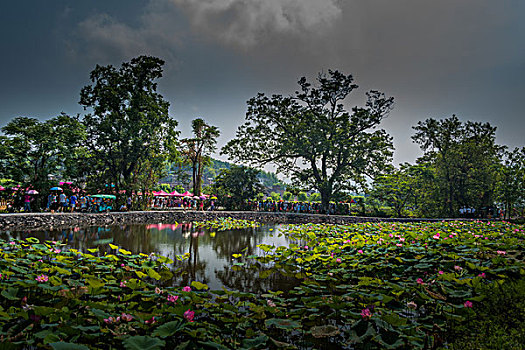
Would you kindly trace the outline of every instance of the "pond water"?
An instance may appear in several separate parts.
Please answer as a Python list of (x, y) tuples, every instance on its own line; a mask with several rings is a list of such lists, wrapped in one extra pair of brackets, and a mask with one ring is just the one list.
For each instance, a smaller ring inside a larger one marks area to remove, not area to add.
[(175, 262), (172, 267), (174, 278), (166, 283), (172, 285), (189, 285), (193, 280), (207, 284), (212, 290), (225, 289), (256, 293), (263, 293), (269, 290), (289, 290), (300, 283), (293, 271), (277, 271), (256, 261), (246, 266), (235, 266), (232, 255), (241, 253), (245, 256), (265, 254), (256, 246), (260, 244), (287, 246), (291, 243), (289, 239), (279, 234), (281, 225), (262, 225), (261, 227), (217, 232), (196, 227), (192, 223), (172, 224), (161, 224), (76, 227), (61, 229), (34, 231), (10, 231), (0, 232), (0, 237), (4, 239), (34, 237), (42, 241), (54, 240), (66, 243), (68, 247), (77, 249), (84, 252), (88, 249), (98, 247), (101, 253), (110, 252), (109, 243), (119, 246), (136, 254), (141, 253), (149, 254), (154, 252), (174, 260), (177, 255), (189, 254), (189, 258), (181, 262)]

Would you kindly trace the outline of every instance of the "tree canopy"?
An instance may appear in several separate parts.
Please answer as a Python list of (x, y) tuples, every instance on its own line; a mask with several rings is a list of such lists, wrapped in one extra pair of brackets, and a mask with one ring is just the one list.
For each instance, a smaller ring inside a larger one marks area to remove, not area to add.
[(85, 130), (77, 117), (71, 117), (65, 114), (44, 121), (40, 121), (36, 118), (26, 117), (16, 117), (1, 129), (5, 136), (0, 136), (0, 154), (1, 172), (0, 177), (9, 178), (15, 182), (30, 185), (39, 191), (47, 190), (51, 184), (49, 175), (55, 175), (59, 172), (70, 175), (74, 175), (74, 165), (81, 154), (80, 149), (85, 137)]
[(392, 158), (392, 139), (384, 130), (376, 128), (393, 107), (393, 98), (376, 91), (371, 91), (366, 94), (367, 100), (364, 107), (353, 107), (351, 112), (347, 111), (342, 102), (357, 86), (353, 81), (353, 76), (330, 70), (327, 74), (319, 74), (316, 86), (311, 85), (304, 77), (299, 80), (300, 91), (296, 91), (294, 96), (273, 95), (269, 97), (262, 93), (249, 100), (245, 123), (237, 129), (236, 138), (227, 143), (221, 151), (235, 161), (258, 167), (271, 163), (276, 166), (277, 171), (292, 177), (297, 182), (308, 188), (314, 188), (320, 192), (324, 211), (328, 208), (329, 202), (334, 193), (355, 188), (358, 184), (363, 184), (367, 176), (372, 177), (383, 170)]
[(156, 57), (140, 56), (122, 64), (118, 69), (112, 66), (96, 66), (90, 76), (92, 83), (81, 90), (80, 104), (91, 111), (83, 120), (87, 130), (87, 146), (90, 152), (91, 182), (93, 186), (104, 184), (113, 184), (117, 195), (121, 189), (128, 191), (139, 189), (147, 190), (159, 180), (167, 160), (176, 157), (178, 153), (176, 149), (178, 133), (175, 129), (178, 123), (168, 115), (169, 104), (157, 91), (157, 79), (161, 78), (164, 61)]
[(192, 127), (193, 137), (181, 140), (183, 148), (182, 152), (184, 157), (186, 158), (192, 169), (193, 191), (194, 195), (198, 196), (201, 194), (203, 171), (205, 165), (209, 164), (211, 160), (210, 156), (216, 149), (217, 138), (219, 137), (220, 133), (219, 129), (206, 123), (203, 119), (198, 118), (192, 121)]
[(491, 206), (494, 202), (494, 196), (499, 162), (503, 148), (495, 143), (495, 134), (496, 128), (489, 124), (469, 121), (463, 123), (454, 115), (449, 118), (441, 120), (429, 119), (418, 123), (414, 128), (416, 132), (412, 137), (415, 142), (420, 145), (425, 154), (417, 161), (426, 162), (434, 169), (434, 182), (433, 186), (436, 200), (435, 214), (443, 216), (454, 217), (459, 216), (459, 208), (473, 208), (477, 210)]

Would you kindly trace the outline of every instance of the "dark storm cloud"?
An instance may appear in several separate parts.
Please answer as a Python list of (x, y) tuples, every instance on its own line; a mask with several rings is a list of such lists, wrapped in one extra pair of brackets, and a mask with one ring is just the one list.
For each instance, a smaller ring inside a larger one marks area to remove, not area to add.
[[(48, 37), (35, 56), (25, 58), (29, 66), (50, 57), (57, 58), (58, 64), (46, 63), (51, 76), (67, 68), (63, 84), (78, 90), (71, 104), (76, 103), (80, 86), (87, 83), (88, 72), (97, 64), (116, 64), (141, 54), (156, 55), (166, 60), (165, 76), (160, 83), (163, 95), (172, 103), (171, 113), (180, 121), (183, 132), (189, 133), (191, 119), (201, 117), (220, 127), (223, 133), (221, 145), (234, 136), (236, 127), (244, 121), (245, 101), (259, 92), (290, 94), (297, 88), (296, 81), (301, 75), (314, 79), (317, 73), (332, 68), (354, 75), (360, 88), (348, 105), (357, 104), (368, 89), (377, 89), (395, 97), (397, 106), (383, 125), (396, 139), (396, 162), (413, 161), (419, 149), (410, 142), (411, 126), (428, 117), (441, 118), (456, 114), (463, 119), (487, 121), (498, 127), (498, 142), (515, 146), (525, 145), (523, 133), (525, 121), (520, 101), (525, 94), (525, 46), (521, 44), (525, 35), (525, 2), (518, 0), (445, 0), (435, 1), (413, 0), (373, 0), (361, 1), (319, 0), (143, 0), (129, 2), (124, 11), (119, 10), (118, 2), (96, 1), (82, 8), (65, 6), (56, 9), (68, 12), (54, 30), (37, 34), (40, 29), (37, 25), (25, 32)], [(46, 103), (61, 103), (59, 97), (46, 99)], [(51, 55), (48, 47), (50, 42), (55, 44), (56, 52)], [(16, 106), (5, 99), (0, 102), (12, 109)]]

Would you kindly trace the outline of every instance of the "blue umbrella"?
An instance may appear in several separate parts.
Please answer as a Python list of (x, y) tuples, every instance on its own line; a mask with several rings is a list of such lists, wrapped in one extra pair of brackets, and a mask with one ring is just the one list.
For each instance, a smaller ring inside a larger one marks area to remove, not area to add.
[(58, 187), (53, 187), (49, 190), (56, 191), (62, 191), (62, 188)]

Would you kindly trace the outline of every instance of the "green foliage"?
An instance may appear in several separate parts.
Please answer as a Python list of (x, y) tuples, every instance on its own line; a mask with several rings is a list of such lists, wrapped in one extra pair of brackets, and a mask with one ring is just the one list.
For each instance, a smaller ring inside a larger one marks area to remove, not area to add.
[(291, 192), (285, 191), (282, 196), (283, 200), (288, 201), (294, 200), (292, 199), (294, 198), (292, 193)]
[[(520, 206), (523, 208), (525, 205), (525, 147), (520, 148), (515, 148), (512, 152), (506, 151), (504, 155), (504, 160), (499, 170), (499, 174), (497, 188), (498, 199), (504, 204), (505, 208), (506, 218), (511, 219), (513, 210), (516, 206)], [(521, 217), (524, 217), (523, 212)]]
[[(179, 261), (187, 256), (176, 257), (175, 261), (156, 255), (135, 254), (112, 244), (108, 248), (90, 249), (85, 253), (51, 242), (40, 242), (36, 239), (0, 241), (0, 332), (3, 347), (24, 347), (83, 348), (154, 349), (184, 347), (193, 344), (209, 348), (266, 348), (302, 346), (308, 348), (351, 346), (356, 349), (385, 348), (463, 348), (469, 340), (479, 348), (515, 348), (523, 343), (523, 302), (525, 266), (522, 248), (524, 227), (501, 222), (437, 222), (433, 223), (371, 223), (347, 225), (290, 225), (278, 231), (293, 243), (288, 248), (259, 244), (261, 255), (233, 254), (234, 268), (248, 269), (272, 266), (267, 276), (277, 273), (292, 273), (301, 283), (289, 292), (271, 291), (261, 295), (231, 290), (210, 291), (203, 282), (191, 281), (191, 291), (184, 291), (168, 277), (169, 266), (177, 272)], [(241, 221), (232, 220), (227, 223), (206, 223), (212, 229), (237, 227)]]
[(220, 133), (218, 128), (207, 124), (203, 119), (198, 118), (192, 121), (192, 125), (193, 137), (181, 140), (183, 147), (182, 153), (191, 167), (192, 173), (193, 193), (198, 196), (201, 194), (202, 180), (204, 167), (212, 161), (210, 156), (216, 149), (217, 138), (219, 137)]
[(304, 202), (308, 200), (308, 197), (306, 192), (302, 191), (301, 190), (298, 194), (298, 200)]
[(320, 193), (325, 212), (333, 194), (353, 188), (358, 184), (364, 185), (366, 175), (371, 176), (383, 170), (393, 154), (391, 138), (384, 130), (374, 130), (393, 107), (393, 98), (388, 98), (378, 91), (367, 92), (367, 101), (365, 107), (354, 107), (351, 113), (346, 110), (341, 102), (358, 86), (353, 83), (352, 76), (329, 70), (328, 74), (320, 74), (317, 80), (319, 86), (313, 86), (303, 78), (298, 81), (301, 90), (292, 97), (277, 95), (269, 97), (261, 93), (249, 100), (245, 124), (239, 127), (236, 138), (232, 140), (222, 149), (222, 153), (237, 161), (260, 167), (270, 163), (275, 164), (278, 172), (291, 176), (293, 180), (307, 188), (316, 188)]
[(281, 195), (279, 193), (275, 192), (271, 192), (270, 194), (270, 198), (275, 201), (281, 200)]
[(262, 190), (262, 186), (257, 178), (258, 170), (250, 168), (234, 166), (229, 169), (222, 170), (212, 187), (214, 193), (218, 196), (220, 203), (228, 209), (232, 209), (241, 210), (245, 208), (248, 200), (255, 199)]
[(426, 201), (425, 205), (430, 213), (435, 216), (458, 217), (460, 208), (475, 208), (478, 212), (484, 207), (489, 207), (493, 205), (495, 197), (495, 189), (502, 148), (495, 144), (495, 134), (496, 128), (487, 123), (481, 123), (468, 121), (463, 123), (455, 116), (442, 120), (428, 119), (414, 127), (416, 133), (412, 137), (415, 142), (419, 144), (425, 153), (418, 161), (419, 164), (426, 163), (430, 168), (434, 175), (431, 181), (431, 199)]
[(256, 221), (228, 218), (218, 218), (218, 219), (202, 222), (194, 222), (195, 227), (201, 227), (209, 229), (216, 231), (223, 231), (236, 229), (253, 228), (261, 226)]
[(452, 322), (445, 337), (450, 343), (449, 349), (520, 349), (525, 345), (525, 278), (517, 281), (512, 281), (499, 285), (484, 285), (479, 292), (487, 297), (476, 310), (475, 317), (470, 317), (465, 320)]
[(162, 76), (163, 61), (155, 57), (140, 56), (122, 64), (121, 68), (117, 69), (112, 66), (97, 66), (91, 73), (90, 77), (93, 84), (84, 87), (81, 92), (80, 104), (92, 111), (83, 118), (87, 131), (87, 144), (89, 152), (88, 164), (90, 170), (89, 185), (93, 188), (99, 188), (105, 184), (113, 184), (117, 197), (121, 188), (127, 191), (136, 190), (148, 191), (157, 183), (168, 160), (174, 161), (178, 154), (176, 149), (178, 133), (175, 129), (178, 123), (168, 115), (169, 103), (158, 93), (156, 80)]
[(40, 192), (46, 191), (56, 183), (49, 180), (48, 175), (50, 174), (66, 176), (71, 179), (76, 178), (82, 174), (76, 165), (84, 152), (82, 145), (85, 139), (85, 129), (76, 117), (61, 114), (60, 116), (41, 122), (35, 118), (23, 117), (15, 118), (1, 129), (5, 136), (0, 136), (0, 177), (6, 177), (17, 183), (21, 183), (24, 187), (31, 185)]

